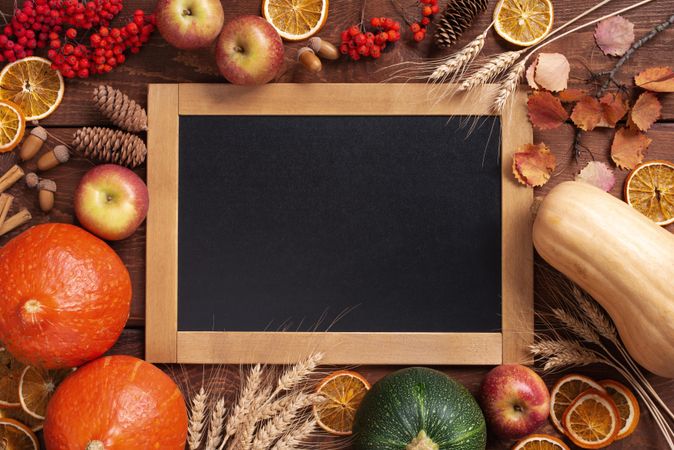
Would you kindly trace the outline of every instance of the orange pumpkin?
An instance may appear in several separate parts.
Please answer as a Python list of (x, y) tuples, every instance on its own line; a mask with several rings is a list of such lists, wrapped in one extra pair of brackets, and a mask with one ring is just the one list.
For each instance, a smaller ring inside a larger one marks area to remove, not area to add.
[(65, 224), (46, 224), (33, 227), (13, 239), (0, 250), (0, 340), (14, 357), (26, 364), (50, 369), (74, 367), (101, 356), (113, 345), (121, 333), (128, 318), (132, 291), (129, 273), (120, 258), (106, 243), (79, 227)]
[(44, 428), (44, 437), (47, 450), (184, 450), (187, 432), (187, 413), (184, 399), (178, 387), (168, 376), (154, 365), (130, 356), (108, 356), (92, 362), (80, 368), (67, 378), (57, 389), (48, 406)]

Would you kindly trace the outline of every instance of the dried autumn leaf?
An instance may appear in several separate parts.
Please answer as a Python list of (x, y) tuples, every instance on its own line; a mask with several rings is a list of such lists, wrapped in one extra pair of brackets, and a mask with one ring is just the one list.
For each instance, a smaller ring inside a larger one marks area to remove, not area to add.
[(591, 161), (576, 175), (575, 180), (584, 182), (598, 187), (607, 192), (613, 188), (615, 184), (615, 175), (612, 169), (604, 162)]
[(531, 144), (526, 144), (519, 148), (513, 157), (513, 164), (512, 168), (515, 178), (521, 183), (530, 186), (543, 186), (549, 179), (556, 166), (556, 158), (545, 144), (542, 143), (537, 145)]
[(615, 16), (603, 20), (597, 24), (594, 36), (597, 44), (605, 55), (619, 56), (623, 56), (635, 41), (634, 24), (628, 20), (620, 16)]
[(656, 92), (666, 92), (670, 93), (674, 92), (674, 73), (670, 67), (654, 67), (645, 70), (636, 76), (635, 79), (636, 85), (649, 91)]
[(619, 128), (616, 133), (611, 148), (611, 158), (620, 169), (633, 169), (644, 160), (644, 154), (652, 141), (644, 132), (628, 128)]
[(534, 76), (535, 83), (544, 89), (554, 92), (565, 90), (567, 88), (570, 70), (570, 65), (567, 59), (564, 55), (557, 53), (540, 53), (537, 58)]
[(602, 119), (597, 126), (600, 126), (614, 128), (619, 121), (628, 113), (628, 104), (622, 93), (618, 92), (619, 93), (606, 93), (600, 100), (600, 104), (602, 108)]
[(639, 97), (635, 103), (630, 113), (629, 124), (631, 127), (635, 127), (642, 131), (646, 131), (660, 118), (661, 114), (662, 106), (659, 100), (655, 94), (648, 92), (644, 92)]
[(528, 83), (531, 88), (537, 90), (540, 88), (536, 82), (535, 81), (535, 73), (537, 65), (538, 59), (535, 59), (530, 65), (527, 70), (526, 73), (526, 79)]
[(569, 88), (564, 90), (559, 93), (559, 98), (563, 103), (567, 103), (576, 102), (588, 95), (587, 91), (582, 89), (573, 88)]
[(585, 131), (591, 131), (600, 123), (603, 118), (603, 109), (599, 101), (595, 98), (591, 96), (586, 96), (579, 101), (575, 106), (571, 115), (571, 118), (575, 125)]
[(539, 91), (530, 96), (528, 102), (528, 112), (531, 123), (536, 127), (542, 130), (547, 130), (556, 128), (563, 124), (569, 117), (568, 113), (562, 105), (560, 100), (549, 92), (545, 91)]

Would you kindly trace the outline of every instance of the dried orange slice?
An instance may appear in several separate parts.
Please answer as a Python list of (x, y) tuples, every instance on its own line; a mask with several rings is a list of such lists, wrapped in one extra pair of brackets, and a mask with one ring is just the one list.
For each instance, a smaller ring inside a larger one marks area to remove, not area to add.
[(638, 425), (640, 417), (640, 409), (638, 401), (632, 392), (625, 385), (613, 380), (605, 380), (598, 383), (604, 388), (615, 404), (620, 416), (620, 428), (617, 435), (616, 440), (622, 439), (632, 434)]
[(25, 366), (19, 362), (3, 348), (0, 351), (0, 408), (20, 408), (20, 403), (18, 393), (18, 388), (21, 374)]
[(0, 73), (0, 99), (9, 100), (18, 105), (24, 113), (27, 121), (39, 120), (45, 118), (55, 111), (61, 103), (65, 89), (63, 78), (59, 71), (52, 69), (50, 60), (38, 57), (30, 56), (8, 64)]
[(322, 28), (326, 21), (328, 16), (328, 0), (264, 0), (262, 6), (262, 12), (264, 17), (277, 31), (282, 38), (292, 41), (297, 41), (307, 39), (317, 33)]
[(16, 408), (10, 408), (0, 409), (0, 418), (5, 419), (12, 419), (24, 424), (34, 432), (40, 431), (43, 427), (43, 420), (34, 418), (24, 411), (20, 406)]
[(26, 121), (23, 113), (19, 107), (13, 103), (8, 101), (0, 101), (0, 153), (8, 152), (14, 149), (19, 143), (24, 136)]
[(601, 385), (590, 378), (579, 374), (570, 374), (560, 379), (556, 384), (551, 391), (551, 397), (550, 414), (553, 424), (563, 435), (566, 431), (562, 425), (563, 416), (567, 409), (580, 394), (590, 389), (595, 389), (599, 391), (604, 391)]
[(71, 369), (57, 370), (50, 370), (40, 369), (30, 366), (26, 366), (21, 375), (19, 383), (19, 398), (21, 406), (25, 412), (37, 419), (44, 420), (48, 403), (55, 391), (57, 386), (73, 371)]
[(554, 9), (551, 0), (501, 0), (494, 14), (494, 26), (497, 33), (507, 41), (523, 47), (527, 47), (540, 42), (549, 34), (552, 28), (554, 19)]
[(322, 380), (317, 389), (317, 393), (325, 399), (314, 406), (314, 415), (319, 425), (326, 431), (332, 434), (343, 436), (352, 434), (353, 421), (357, 410), (363, 398), (371, 386), (363, 376), (353, 371), (338, 371), (328, 376)]
[(565, 412), (562, 421), (566, 434), (573, 443), (579, 447), (587, 449), (594, 449), (606, 447), (616, 440), (620, 427), (620, 415), (612, 399), (606, 393), (594, 389), (590, 389), (579, 396)]
[(23, 424), (12, 419), (0, 418), (0, 440), (3, 449), (12, 450), (39, 450), (39, 445), (38, 440), (34, 433), (27, 427)]
[(631, 172), (626, 181), (624, 191), (625, 200), (628, 204), (660, 225), (664, 226), (674, 222), (674, 163), (667, 161), (656, 161), (643, 162)]
[(541, 434), (533, 434), (522, 439), (514, 446), (512, 450), (569, 450), (569, 447), (564, 442), (557, 438), (549, 435)]

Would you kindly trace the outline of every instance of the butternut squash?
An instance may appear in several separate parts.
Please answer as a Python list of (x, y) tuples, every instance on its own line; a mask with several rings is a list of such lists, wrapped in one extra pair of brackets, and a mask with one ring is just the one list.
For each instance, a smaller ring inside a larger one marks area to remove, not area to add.
[(660, 376), (674, 379), (674, 235), (656, 224), (620, 200), (591, 185), (580, 182), (565, 182), (552, 189), (540, 206), (533, 228), (533, 239), (536, 250), (545, 260), (580, 286), (602, 305), (612, 318), (629, 353), (643, 367)]

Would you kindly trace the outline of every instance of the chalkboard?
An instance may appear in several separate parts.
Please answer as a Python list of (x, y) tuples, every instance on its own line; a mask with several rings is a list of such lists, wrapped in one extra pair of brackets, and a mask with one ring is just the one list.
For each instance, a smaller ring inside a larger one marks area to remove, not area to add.
[(179, 331), (245, 331), (330, 329), (334, 331), (460, 332), (501, 330), (501, 174), (499, 160), (499, 117), (488, 117), (471, 134), (459, 121), (437, 116), (347, 117), (325, 116), (184, 116), (180, 117), (179, 273)]
[[(311, 350), (324, 350), (330, 363), (497, 363), (521, 353), (521, 344), (507, 344), (518, 332), (530, 334), (528, 313), (531, 255), (507, 227), (525, 230), (531, 191), (504, 181), (512, 142), (527, 140), (506, 116), (474, 113), (488, 109), (470, 102), (438, 109), (393, 105), (381, 109), (384, 91), (355, 88), (362, 96), (345, 95), (344, 85), (311, 85), (315, 95), (303, 98), (293, 85), (278, 85), (255, 89), (206, 85), (152, 85), (150, 92), (150, 114), (148, 180), (152, 202), (148, 219), (148, 359), (171, 362), (286, 362)], [(408, 96), (418, 103), (420, 87), (395, 86), (395, 97)], [(507, 263), (518, 263), (519, 276)], [(524, 315), (524, 322), (504, 319)], [(316, 104), (316, 94), (329, 101)], [(167, 161), (152, 155), (163, 151)], [(517, 198), (515, 188), (527, 193)]]

